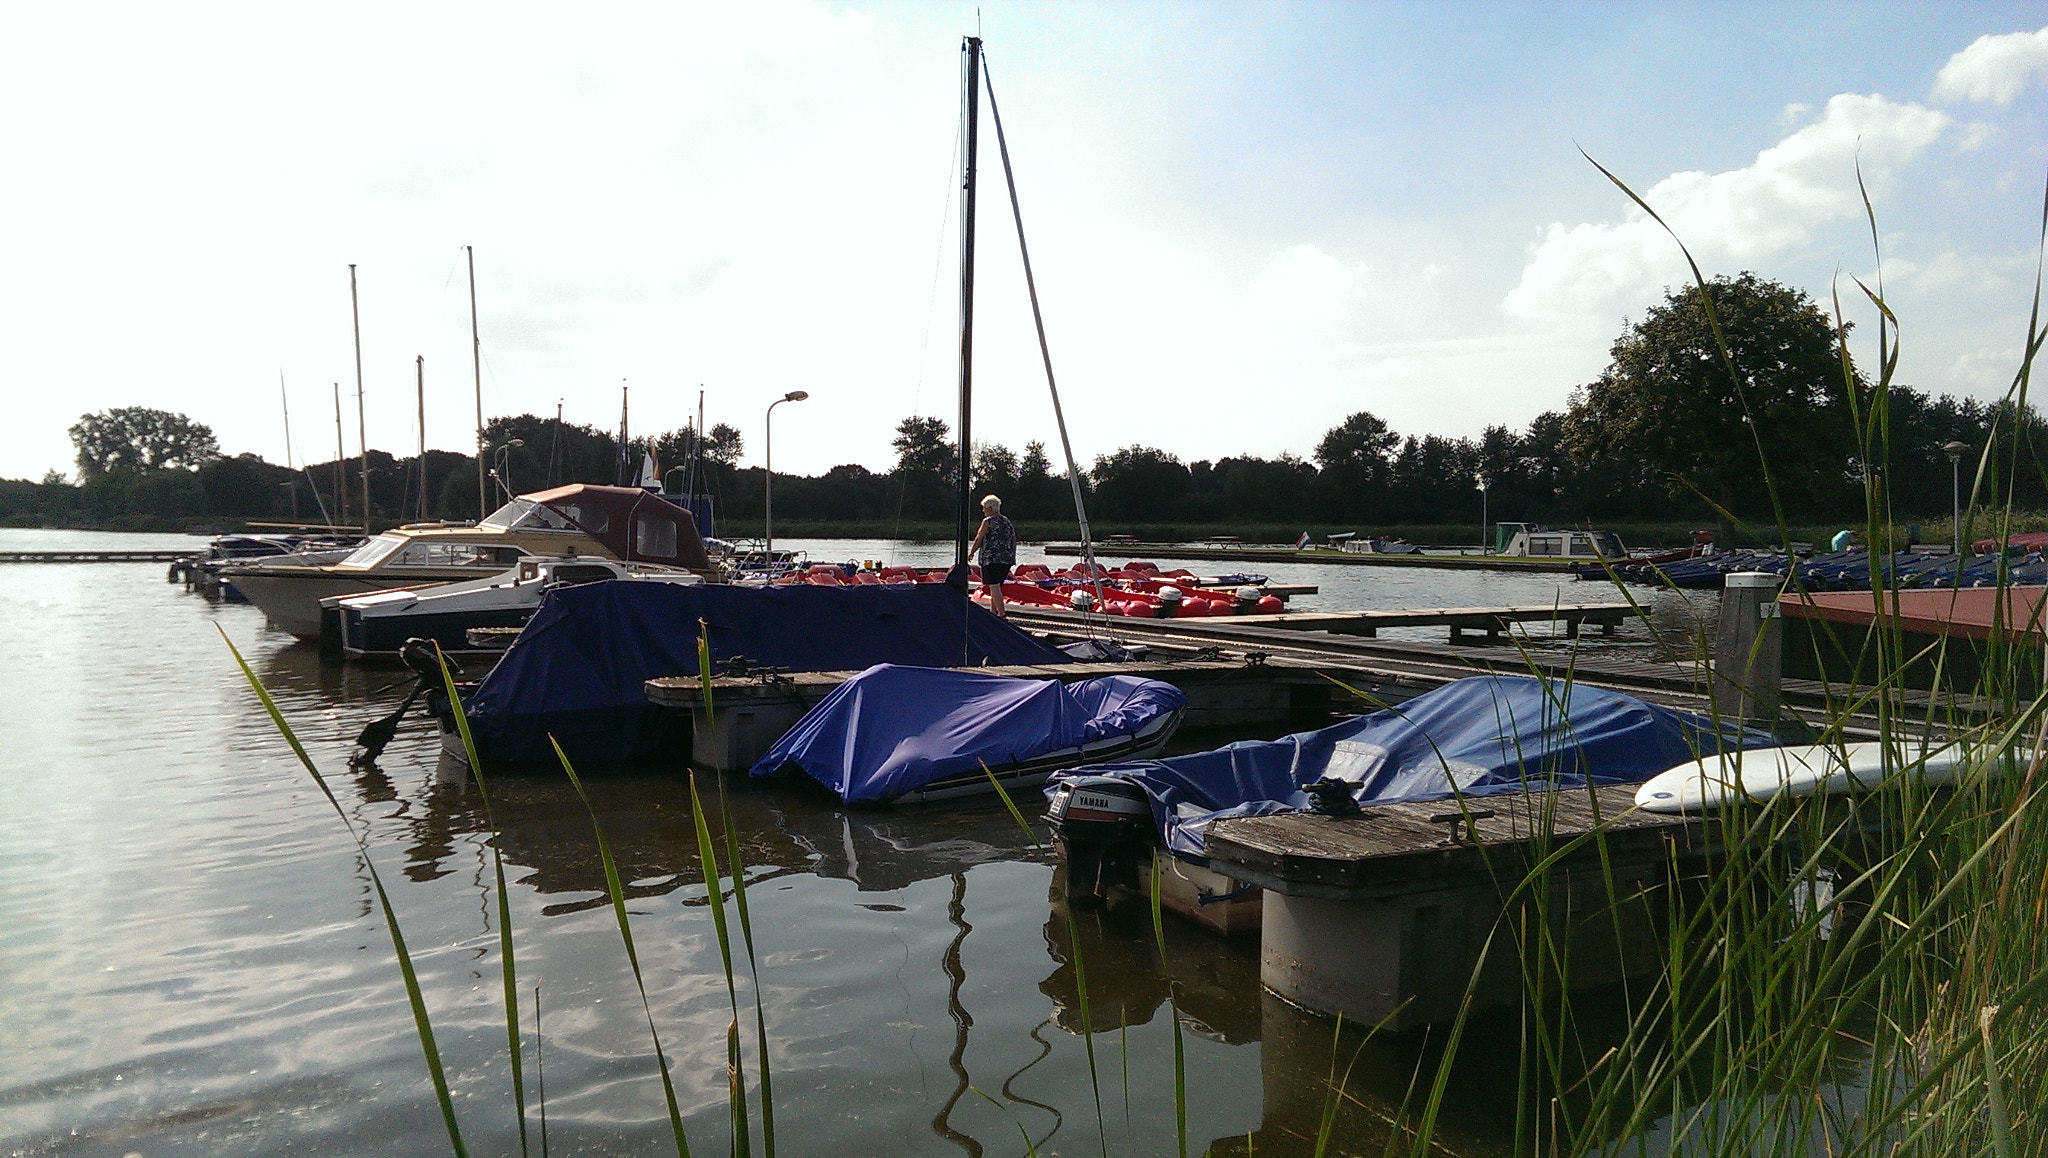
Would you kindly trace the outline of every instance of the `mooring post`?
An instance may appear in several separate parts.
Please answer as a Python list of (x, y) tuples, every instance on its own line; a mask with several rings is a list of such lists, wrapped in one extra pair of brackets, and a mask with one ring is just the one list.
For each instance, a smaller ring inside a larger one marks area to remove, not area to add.
[(1781, 702), (1783, 637), (1777, 598), (1784, 577), (1770, 572), (1738, 572), (1725, 575), (1713, 661), (1714, 698), (1724, 719), (1776, 724)]

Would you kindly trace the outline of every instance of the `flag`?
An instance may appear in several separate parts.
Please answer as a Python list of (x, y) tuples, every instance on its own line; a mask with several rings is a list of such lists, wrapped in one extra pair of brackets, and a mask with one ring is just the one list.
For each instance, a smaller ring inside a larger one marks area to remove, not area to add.
[(638, 475), (633, 483), (637, 487), (654, 487), (659, 488), (661, 479), (658, 463), (651, 448), (643, 452), (643, 458)]
[(1309, 533), (1304, 531), (1300, 536), (1295, 545), (1296, 550), (1305, 549), (1309, 547), (1311, 541), (1311, 537)]

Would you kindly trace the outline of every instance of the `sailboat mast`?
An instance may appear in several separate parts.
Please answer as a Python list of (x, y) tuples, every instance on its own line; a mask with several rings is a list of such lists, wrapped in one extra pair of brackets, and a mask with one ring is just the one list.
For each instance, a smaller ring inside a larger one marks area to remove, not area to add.
[(338, 503), (337, 525), (346, 525), (349, 520), (347, 504), (347, 489), (345, 483), (345, 450), (343, 442), (343, 423), (338, 381), (333, 386), (337, 452), (334, 469), (334, 489)]
[(476, 445), (477, 474), (480, 520), (489, 514), (489, 504), (486, 480), (486, 464), (487, 452), (481, 390), (480, 347), (477, 313), (473, 246), (465, 246), (467, 257), (469, 294), (472, 319), (473, 366), (475, 389)]
[(418, 520), (423, 522), (428, 521), (427, 472), (424, 397), (424, 355), (416, 355), (419, 442), (418, 447), (419, 485)]
[(956, 565), (963, 577), (968, 563), (969, 527), (971, 506), (971, 406), (977, 138), (980, 59), (982, 41), (976, 36), (964, 41), (964, 169), (962, 189), (961, 240), (962, 248), (961, 275), (958, 454), (956, 500)]
[(351, 286), (352, 326), (354, 335), (355, 361), (358, 401), (360, 462), (359, 467), (362, 489), (363, 513), (363, 532), (366, 537), (371, 534), (371, 503), (367, 456), (366, 425), (364, 410), (363, 385), (359, 314), (357, 294), (356, 265), (351, 262), (349, 266)]

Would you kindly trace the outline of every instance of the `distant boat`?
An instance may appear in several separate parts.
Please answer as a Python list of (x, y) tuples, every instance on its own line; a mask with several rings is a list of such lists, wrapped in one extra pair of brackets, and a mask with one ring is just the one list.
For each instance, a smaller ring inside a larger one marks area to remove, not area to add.
[(1508, 557), (1627, 560), (1628, 552), (1618, 535), (1610, 531), (1588, 530), (1550, 530), (1539, 523), (1501, 522), (1495, 524), (1496, 531), (1494, 555)]
[(338, 563), (314, 565), (261, 562), (224, 569), (223, 576), (278, 626), (303, 640), (317, 640), (321, 633), (321, 600), (336, 596), (497, 575), (531, 556), (586, 556), (678, 566), (710, 574), (713, 570), (690, 513), (643, 489), (573, 484), (514, 498), (477, 524), (439, 523), (407, 525), (375, 535)]

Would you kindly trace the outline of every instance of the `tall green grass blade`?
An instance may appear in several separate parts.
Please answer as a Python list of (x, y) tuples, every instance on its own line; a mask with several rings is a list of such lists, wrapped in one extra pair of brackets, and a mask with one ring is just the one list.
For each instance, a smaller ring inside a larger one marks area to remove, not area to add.
[(419, 1039), (454, 1154), (466, 1158), (467, 1152), (453, 1107), (452, 1098), (420, 984), (391, 901), (369, 851), (367, 840), (356, 828), (327, 781), (313, 761), (266, 687), (223, 629), (216, 626), (241, 671), (274, 725), (348, 830), (369, 873), (398, 960)]
[(1150, 908), (1156, 948), (1168, 981), (1168, 1005), (1173, 1037), (1174, 1059), (1174, 1098), (1177, 1153), (1180, 1158), (1186, 1158), (1188, 1152), (1187, 1133), (1187, 1101), (1185, 1044), (1179, 1013), (1176, 985), (1167, 966), (1167, 955), (1162, 906), (1163, 885), (1160, 853), (1155, 852), (1151, 872)]
[(550, 734), (549, 739), (561, 766), (591, 818), (608, 894), (631, 970), (641, 999), (655, 1053), (674, 1142), (679, 1158), (689, 1158), (690, 1153), (668, 1061), (660, 1041), (630, 925), (623, 888), (613, 853), (605, 836), (593, 802), (558, 741)]
[[(757, 1056), (761, 1087), (760, 1106), (764, 1158), (775, 1158), (776, 1150), (772, 1069), (770, 1062), (763, 996), (746, 889), (745, 868), (723, 776), (718, 781), (720, 810), (727, 851), (727, 861), (732, 871), (735, 904), (752, 985), (756, 1028)], [(699, 685), (705, 708), (705, 719), (710, 722), (715, 734), (714, 690), (708, 622), (700, 618), (697, 651)], [(694, 773), (691, 780), (693, 798), (696, 792)]]
[(516, 966), (509, 897), (495, 819), (481, 762), (448, 661), (436, 642), (435, 651), (444, 690), (456, 720), (466, 757), (493, 840), (488, 841), (495, 879), (501, 968), (510, 1069), (522, 1156), (530, 1153), (523, 1065), (523, 1049), (519, 1024)]
[(733, 1124), (732, 1152), (736, 1158), (744, 1158), (752, 1152), (749, 1130), (751, 1116), (747, 1103), (745, 1075), (738, 1032), (738, 1016), (736, 980), (731, 949), (731, 939), (724, 906), (723, 885), (715, 847), (693, 770), (689, 777), (690, 796), (700, 859), (732, 1013), (727, 1033), (729, 1099)]

